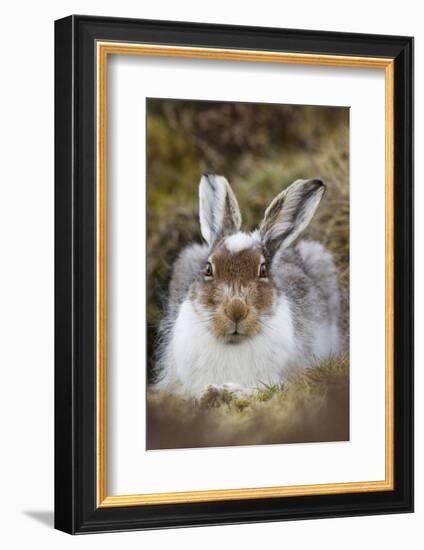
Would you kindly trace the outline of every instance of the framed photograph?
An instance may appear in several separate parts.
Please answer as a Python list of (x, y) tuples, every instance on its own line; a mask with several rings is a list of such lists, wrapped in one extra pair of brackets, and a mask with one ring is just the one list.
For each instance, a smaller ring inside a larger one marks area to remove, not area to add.
[(55, 22), (55, 527), (71, 534), (126, 530), (404, 512), (413, 511), (413, 38), (403, 37), (76, 16)]

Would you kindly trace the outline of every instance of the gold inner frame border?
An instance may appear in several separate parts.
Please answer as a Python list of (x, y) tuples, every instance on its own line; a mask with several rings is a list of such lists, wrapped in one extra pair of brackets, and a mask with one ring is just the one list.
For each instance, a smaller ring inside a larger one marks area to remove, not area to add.
[[(383, 491), (394, 490), (394, 259), (394, 60), (390, 58), (380, 58), (243, 50), (96, 41), (97, 83), (96, 95), (97, 107), (97, 144), (96, 157), (97, 221), (96, 225), (97, 239), (96, 269), (97, 277), (97, 295), (96, 375), (97, 387), (96, 433), (97, 507), (112, 507), (250, 499)], [(180, 492), (119, 495), (109, 496), (107, 490), (107, 183), (107, 64), (109, 55), (129, 55), (258, 62), (340, 67), (384, 69), (385, 76), (385, 313), (385, 480), (321, 484), (208, 490)]]

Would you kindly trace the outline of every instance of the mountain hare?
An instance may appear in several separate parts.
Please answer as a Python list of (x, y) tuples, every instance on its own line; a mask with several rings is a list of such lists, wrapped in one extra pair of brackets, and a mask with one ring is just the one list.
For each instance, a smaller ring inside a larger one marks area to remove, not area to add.
[(190, 244), (180, 254), (173, 268), (165, 320), (161, 324), (157, 356), (159, 376), (154, 388), (197, 398), (211, 389), (246, 394), (266, 385), (282, 384), (292, 368), (309, 366), (317, 359), (322, 359), (338, 352), (340, 347), (339, 312), (340, 307), (336, 268), (331, 255), (320, 243), (311, 241), (294, 242), (311, 220), (325, 191), (325, 185), (319, 180), (297, 180), (271, 202), (258, 229), (251, 233), (240, 232), (241, 216), (236, 198), (225, 177), (208, 173), (202, 176), (199, 187), (201, 232), (206, 244)]

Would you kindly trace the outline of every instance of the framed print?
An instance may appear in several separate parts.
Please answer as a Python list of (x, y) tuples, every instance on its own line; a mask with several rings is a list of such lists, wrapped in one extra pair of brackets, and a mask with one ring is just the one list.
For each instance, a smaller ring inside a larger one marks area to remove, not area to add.
[(413, 510), (413, 235), (412, 38), (78, 16), (70, 16), (55, 23), (55, 528), (74, 534), (108, 531), (405, 512)]

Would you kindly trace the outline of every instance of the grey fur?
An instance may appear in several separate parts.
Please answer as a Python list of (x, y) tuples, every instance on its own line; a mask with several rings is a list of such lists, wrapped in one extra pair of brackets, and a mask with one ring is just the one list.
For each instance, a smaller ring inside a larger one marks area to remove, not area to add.
[(332, 256), (321, 243), (314, 241), (307, 241), (301, 240), (297, 244), (286, 249), (281, 248), (273, 258), (271, 271), (274, 282), (279, 291), (289, 297), (293, 320), (298, 339), (302, 342), (302, 354), (313, 361), (311, 350), (314, 338), (316, 338), (316, 327), (324, 323), (333, 323), (339, 327), (340, 309), (340, 298), (336, 267)]
[(273, 252), (282, 245), (289, 246), (306, 227), (312, 218), (320, 202), (325, 191), (325, 186), (320, 180), (313, 179), (309, 180), (297, 180), (277, 196), (274, 199), (266, 210), (264, 217), (259, 229), (262, 239), (269, 250)]
[(202, 176), (199, 187), (199, 214), (202, 236), (211, 248), (216, 241), (225, 236), (236, 232), (240, 229), (241, 223), (241, 215), (238, 203), (233, 191), (228, 182), (223, 176), (207, 173)]
[(208, 245), (195, 243), (187, 246), (182, 250), (173, 266), (171, 278), (169, 285), (169, 292), (164, 311), (165, 315), (159, 325), (155, 356), (157, 370), (156, 375), (158, 381), (162, 378), (165, 373), (166, 365), (163, 364), (163, 359), (180, 306), (187, 297), (189, 293), (191, 285), (202, 270), (210, 253), (210, 249)]
[(200, 272), (204, 267), (210, 252), (208, 245), (192, 244), (186, 247), (179, 255), (173, 267), (172, 275), (169, 287), (168, 315), (173, 319), (177, 316), (179, 307), (187, 296), (191, 285)]

